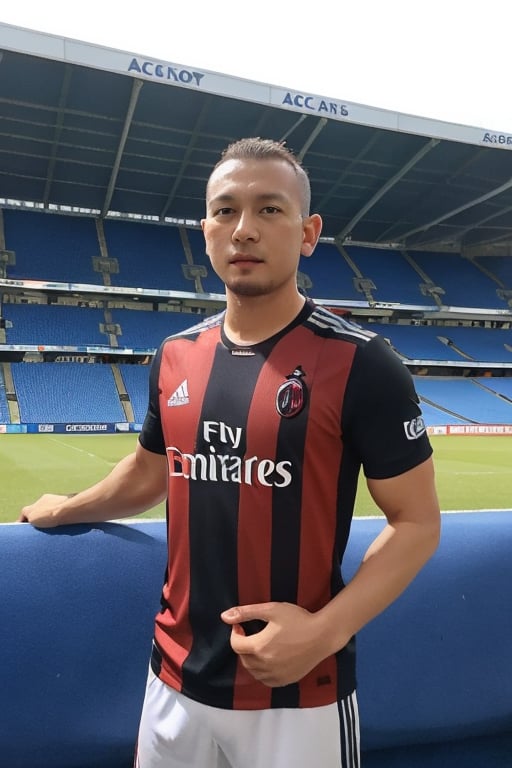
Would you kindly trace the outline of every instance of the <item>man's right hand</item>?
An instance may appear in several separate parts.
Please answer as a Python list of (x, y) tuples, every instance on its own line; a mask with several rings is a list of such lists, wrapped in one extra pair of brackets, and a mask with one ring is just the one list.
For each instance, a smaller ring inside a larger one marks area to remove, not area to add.
[(45, 494), (33, 503), (23, 507), (17, 522), (27, 522), (36, 527), (44, 528), (55, 527), (59, 524), (58, 519), (58, 511), (62, 505), (69, 497), (68, 495), (50, 494)]

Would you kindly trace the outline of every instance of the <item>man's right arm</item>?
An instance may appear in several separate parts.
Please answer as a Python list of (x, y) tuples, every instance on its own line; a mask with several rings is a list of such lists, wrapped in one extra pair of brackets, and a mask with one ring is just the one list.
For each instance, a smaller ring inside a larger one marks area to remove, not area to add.
[(144, 449), (139, 441), (134, 452), (122, 459), (106, 477), (94, 485), (74, 495), (45, 494), (32, 504), (23, 507), (18, 522), (28, 522), (37, 527), (43, 528), (80, 523), (93, 523), (137, 515), (157, 505), (167, 496), (167, 461), (165, 456)]

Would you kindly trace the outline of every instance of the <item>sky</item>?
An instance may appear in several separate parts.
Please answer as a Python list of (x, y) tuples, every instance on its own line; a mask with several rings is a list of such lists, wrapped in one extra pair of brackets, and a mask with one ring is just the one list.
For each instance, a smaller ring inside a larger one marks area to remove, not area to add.
[(87, 0), (78, 4), (67, 0), (23, 0), (1, 4), (0, 22), (90, 42), (191, 67), (200, 68), (350, 102), (512, 134), (510, 39), (512, 0), (427, 0), (310, 0), (277, 0), (264, 2), (199, 0), (144, 0)]

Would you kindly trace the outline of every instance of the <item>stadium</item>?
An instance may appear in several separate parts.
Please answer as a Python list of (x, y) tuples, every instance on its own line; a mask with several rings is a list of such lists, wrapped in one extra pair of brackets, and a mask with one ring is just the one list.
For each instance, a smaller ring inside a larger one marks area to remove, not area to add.
[[(54, 449), (47, 436), (70, 440), (86, 464), (88, 452), (103, 451), (85, 440), (135, 440), (146, 412), (149, 365), (162, 339), (224, 309), (224, 287), (210, 266), (199, 222), (203, 216), (206, 181), (223, 148), (232, 140), (253, 135), (284, 141), (298, 155), (312, 180), (312, 209), (321, 214), (325, 225), (313, 259), (301, 261), (298, 287), (315, 301), (386, 337), (413, 376), (430, 436), (454, 447), (459, 437), (468, 446), (479, 437), (477, 485), (484, 486), (485, 474), (498, 501), (478, 502), (457, 487), (455, 499), (443, 497), (443, 510), (489, 510), (485, 523), (479, 513), (461, 517), (467, 549), (486, 541), (506, 578), (505, 551), (494, 546), (498, 531), (502, 547), (507, 540), (511, 487), (512, 381), (512, 136), (378, 109), (229, 76), (0, 24), (0, 448), (7, 468), (1, 483), (17, 504), (46, 490), (50, 471), (37, 481), (22, 460), (43, 466), (43, 453)], [(428, 703), (437, 694), (434, 690), (412, 708), (419, 716), (404, 726), (405, 738), (388, 736), (388, 724), (379, 721), (369, 736), (365, 767), (456, 764), (467, 768), (500, 765), (511, 748), (512, 692), (503, 685), (497, 662), (510, 665), (510, 651), (498, 641), (495, 657), (478, 692), (483, 702), (479, 713), (447, 696), (442, 722), (433, 722)], [(506, 637), (506, 596), (493, 588), (486, 558), (481, 582), (473, 598), (486, 604), (489, 637)], [(68, 746), (52, 764), (70, 768), (129, 764), (105, 758), (115, 741), (106, 739), (83, 763), (71, 729)], [(452, 626), (439, 650), (448, 677), (461, 626)], [(12, 756), (8, 766), (47, 766), (40, 754), (45, 738), (39, 731), (29, 763)], [(444, 617), (465, 577), (441, 570), (455, 591), (445, 594)], [(89, 530), (81, 545), (85, 559), (98, 543), (108, 559), (113, 553)], [(26, 531), (25, 556), (40, 549), (40, 534)], [(68, 557), (68, 543), (51, 536), (53, 555)], [(459, 534), (449, 519), (447, 537), (455, 546)], [(124, 728), (118, 724), (117, 743), (126, 749)], [(107, 456), (92, 471), (102, 471), (115, 460)], [(6, 526), (6, 557), (15, 527)], [(71, 475), (63, 492), (71, 492), (79, 479)], [(407, 747), (421, 742), (412, 764)], [(430, 654), (426, 639), (418, 644), (418, 653)], [(446, 484), (454, 489), (453, 458)], [(156, 527), (153, 546), (160, 553), (161, 539)], [(15, 473), (17, 463), (34, 485)], [(448, 751), (436, 751), (436, 743), (450, 743)], [(383, 622), (377, 631), (392, 632), (392, 626)], [(4, 521), (16, 519), (10, 506)], [(13, 553), (13, 573), (21, 573)]]

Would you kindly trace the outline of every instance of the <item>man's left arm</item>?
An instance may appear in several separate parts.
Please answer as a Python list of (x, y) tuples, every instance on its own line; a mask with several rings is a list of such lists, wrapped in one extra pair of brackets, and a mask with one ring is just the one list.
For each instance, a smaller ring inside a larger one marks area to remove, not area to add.
[[(232, 628), (231, 644), (246, 669), (257, 679), (269, 686), (282, 686), (299, 680), (325, 658), (343, 648), (358, 631), (391, 604), (402, 593), (433, 554), (438, 546), (440, 531), (440, 513), (435, 484), (432, 457), (412, 469), (392, 478), (367, 481), (371, 495), (386, 517), (387, 523), (382, 531), (370, 545), (357, 572), (347, 586), (323, 608), (314, 614), (290, 603), (269, 603), (251, 606), (240, 606), (224, 613), (222, 617)], [(255, 619), (266, 621), (266, 628), (254, 635), (246, 636), (241, 624)]]
[(437, 549), (440, 535), (440, 510), (435, 486), (433, 461), (431, 457), (414, 468), (396, 477), (377, 480), (367, 480), (368, 487), (374, 500), (386, 517), (388, 523), (366, 551), (358, 571), (348, 585), (329, 603), (320, 611), (330, 642), (329, 652), (335, 652), (345, 645), (354, 634), (385, 609), (402, 593)]

